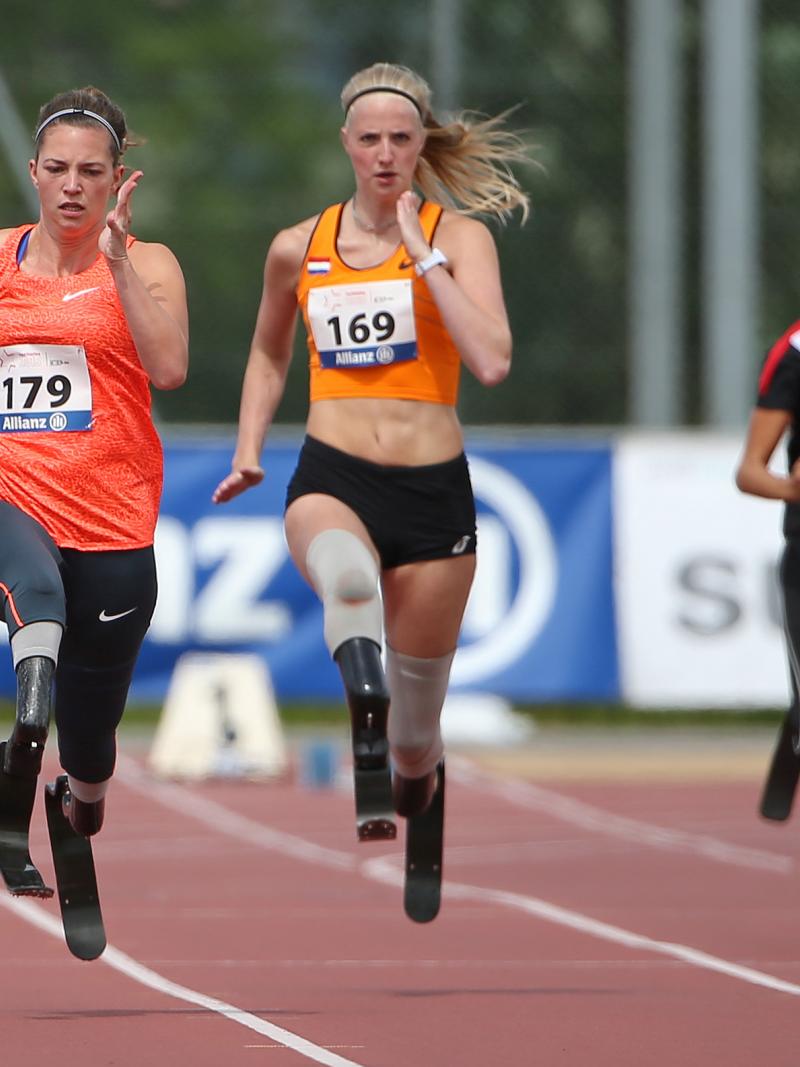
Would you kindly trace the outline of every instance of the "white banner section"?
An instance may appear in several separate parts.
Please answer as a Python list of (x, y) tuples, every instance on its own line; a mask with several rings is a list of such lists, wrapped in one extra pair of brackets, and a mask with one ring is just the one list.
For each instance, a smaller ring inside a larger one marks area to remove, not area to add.
[(734, 478), (743, 438), (716, 434), (625, 434), (618, 439), (614, 469), (615, 569), (623, 699), (627, 704), (650, 707), (781, 707), (787, 702), (789, 691), (777, 572), (782, 545), (781, 527), (783, 504), (743, 495), (736, 489)]

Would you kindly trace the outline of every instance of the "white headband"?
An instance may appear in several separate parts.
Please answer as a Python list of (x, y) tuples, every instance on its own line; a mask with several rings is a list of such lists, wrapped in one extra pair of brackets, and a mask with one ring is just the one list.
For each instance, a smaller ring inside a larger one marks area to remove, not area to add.
[(122, 147), (118, 134), (107, 119), (93, 111), (79, 107), (74, 107), (57, 111), (44, 120), (35, 132), (34, 141), (37, 141), (45, 128), (53, 121), (64, 116), (76, 114), (80, 114), (95, 120), (103, 125), (111, 135), (116, 145), (118, 151), (122, 152)]

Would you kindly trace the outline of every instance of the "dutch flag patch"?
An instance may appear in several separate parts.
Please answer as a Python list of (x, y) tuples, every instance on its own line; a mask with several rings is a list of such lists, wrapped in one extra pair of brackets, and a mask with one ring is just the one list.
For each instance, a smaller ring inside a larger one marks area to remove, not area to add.
[(307, 270), (309, 274), (325, 274), (329, 272), (331, 268), (331, 263), (329, 259), (319, 258), (315, 257), (307, 259)]

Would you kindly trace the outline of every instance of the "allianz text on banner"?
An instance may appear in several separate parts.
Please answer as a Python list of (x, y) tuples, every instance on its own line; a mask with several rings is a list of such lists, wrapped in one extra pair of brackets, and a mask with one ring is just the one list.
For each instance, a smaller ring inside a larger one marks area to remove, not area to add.
[(789, 698), (776, 570), (781, 550), (782, 504), (742, 495), (733, 484), (743, 436), (698, 433), (627, 434), (618, 441), (615, 458), (615, 550), (623, 700), (634, 705), (688, 707), (783, 706)]

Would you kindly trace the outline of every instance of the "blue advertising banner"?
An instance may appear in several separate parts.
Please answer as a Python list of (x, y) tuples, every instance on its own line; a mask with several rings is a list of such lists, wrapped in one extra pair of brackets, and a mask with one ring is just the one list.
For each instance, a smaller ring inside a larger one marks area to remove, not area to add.
[[(478, 510), (478, 567), (452, 675), (452, 690), (492, 692), (522, 704), (566, 700), (617, 700), (620, 692), (612, 574), (611, 447), (606, 443), (575, 444), (477, 436), (466, 444)], [(288, 556), (282, 529), (283, 499), (300, 445), (300, 438), (269, 443), (264, 454), (266, 477), (263, 484), (221, 507), (211, 504), (211, 492), (230, 468), (233, 439), (192, 436), (165, 440), (165, 486), (156, 543), (160, 600), (135, 673), (133, 699), (155, 701), (164, 698), (177, 657), (188, 651), (256, 651), (268, 664), (278, 700), (341, 701), (341, 682), (323, 641), (321, 607)], [(13, 672), (5, 655), (0, 680), (4, 693), (13, 694)]]

